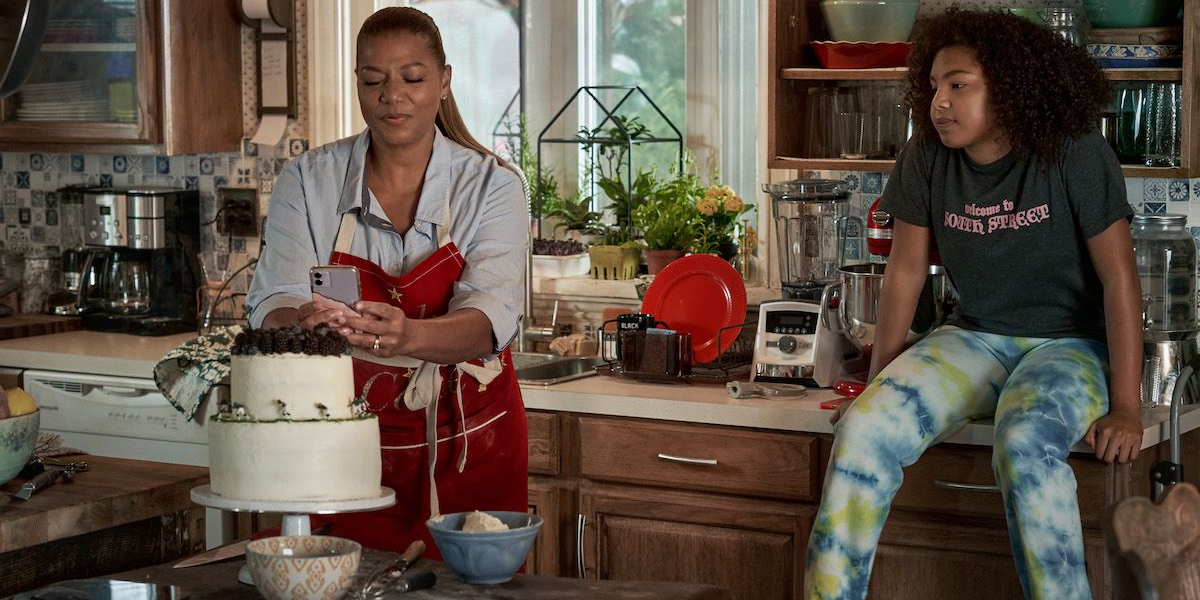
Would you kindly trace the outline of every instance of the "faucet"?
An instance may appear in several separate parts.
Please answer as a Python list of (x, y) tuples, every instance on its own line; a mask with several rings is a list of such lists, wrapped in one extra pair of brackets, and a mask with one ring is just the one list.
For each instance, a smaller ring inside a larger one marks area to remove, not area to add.
[[(558, 300), (555, 300), (550, 326), (536, 326), (532, 324), (533, 302), (532, 282), (533, 246), (533, 227), (531, 222), (527, 240), (527, 249), (525, 269), (524, 302), (522, 321), (519, 333), (517, 337), (517, 351), (523, 353), (532, 351), (531, 341), (551, 341), (557, 337), (571, 334), (571, 324), (557, 325)], [(526, 183), (526, 193), (528, 196), (528, 188)], [(521, 181), (525, 183), (524, 176)]]

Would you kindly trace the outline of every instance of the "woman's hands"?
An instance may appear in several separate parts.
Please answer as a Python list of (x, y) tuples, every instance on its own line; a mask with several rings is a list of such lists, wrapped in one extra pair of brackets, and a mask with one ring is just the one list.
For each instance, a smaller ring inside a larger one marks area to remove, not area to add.
[(329, 299), (319, 294), (314, 293), (312, 302), (303, 305), (296, 309), (296, 316), (297, 324), (303, 329), (314, 329), (318, 324), (324, 323), (334, 328), (343, 329), (346, 324), (346, 318), (351, 316), (358, 317), (358, 313), (344, 303)]
[(1143, 430), (1140, 411), (1121, 410), (1114, 411), (1092, 423), (1082, 440), (1094, 450), (1096, 457), (1108, 463), (1123, 464), (1135, 460), (1138, 456), (1142, 444)]
[(355, 306), (359, 312), (347, 316), (344, 321), (344, 328), (340, 330), (353, 347), (360, 348), (378, 357), (391, 357), (402, 354), (403, 342), (409, 333), (409, 319), (400, 308), (386, 303), (359, 301)]

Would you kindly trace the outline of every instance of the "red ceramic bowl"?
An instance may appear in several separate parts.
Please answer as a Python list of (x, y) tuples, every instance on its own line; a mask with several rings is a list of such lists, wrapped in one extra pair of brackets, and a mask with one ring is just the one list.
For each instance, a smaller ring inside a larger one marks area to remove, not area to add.
[(906, 66), (906, 60), (912, 44), (905, 42), (854, 42), (814, 41), (810, 43), (822, 67), (840, 69), (879, 68), (901, 67)]

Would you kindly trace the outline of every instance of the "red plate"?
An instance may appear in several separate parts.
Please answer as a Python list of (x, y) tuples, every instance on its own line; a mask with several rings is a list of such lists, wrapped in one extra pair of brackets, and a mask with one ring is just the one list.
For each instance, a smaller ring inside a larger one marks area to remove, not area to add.
[(744, 283), (734, 268), (724, 260), (710, 254), (694, 254), (673, 261), (658, 274), (648, 288), (640, 312), (652, 314), (677, 332), (692, 334), (693, 358), (695, 362), (712, 362), (738, 338), (740, 328), (720, 334), (722, 328), (742, 324), (746, 319), (746, 292)]

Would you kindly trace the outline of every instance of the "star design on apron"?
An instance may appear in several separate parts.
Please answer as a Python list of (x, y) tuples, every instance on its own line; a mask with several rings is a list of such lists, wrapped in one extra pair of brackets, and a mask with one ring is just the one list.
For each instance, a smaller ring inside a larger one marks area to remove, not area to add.
[(393, 287), (389, 287), (388, 292), (391, 298), (396, 302), (400, 302), (402, 297), (401, 292), (397, 288)]

